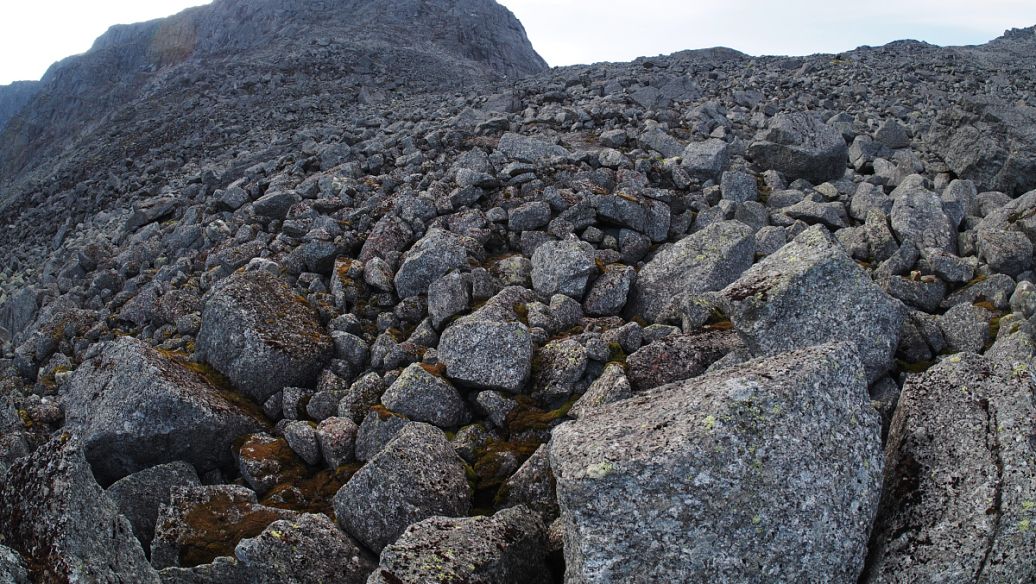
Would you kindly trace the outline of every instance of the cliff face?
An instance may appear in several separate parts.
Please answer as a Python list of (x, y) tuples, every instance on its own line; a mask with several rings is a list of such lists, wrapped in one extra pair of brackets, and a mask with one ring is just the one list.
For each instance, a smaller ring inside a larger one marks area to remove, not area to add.
[(13, 117), (28, 103), (38, 94), (39, 82), (31, 81), (20, 81), (4, 86), (0, 86), (0, 131), (4, 128), (9, 120)]
[[(11, 184), (26, 172), (52, 163), (52, 157), (109, 123), (120, 107), (140, 98), (183, 103), (198, 83), (218, 84), (231, 89), (281, 76), (291, 76), (293, 88), (315, 80), (329, 90), (344, 92), (363, 86), (380, 89), (406, 88), (410, 93), (445, 88), (463, 79), (470, 83), (517, 77), (545, 70), (547, 66), (530, 45), (521, 25), (507, 9), (490, 0), (393, 0), (385, 3), (366, 0), (219, 0), (210, 5), (190, 9), (171, 17), (138, 24), (114, 26), (86, 53), (54, 64), (32, 92), (0, 88), (0, 184)], [(276, 99), (277, 85), (262, 89)]]

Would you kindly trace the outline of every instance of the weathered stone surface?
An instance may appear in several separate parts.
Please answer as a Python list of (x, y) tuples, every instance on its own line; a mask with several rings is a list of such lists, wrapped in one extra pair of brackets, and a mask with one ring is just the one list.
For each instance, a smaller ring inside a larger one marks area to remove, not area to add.
[(333, 343), (322, 327), (315, 311), (281, 279), (265, 271), (235, 273), (207, 294), (198, 341), (198, 349), (213, 366), (229, 379), (240, 392), (261, 404), (271, 395), (288, 386), (312, 387), (333, 353)]
[(426, 422), (444, 428), (451, 428), (459, 426), (467, 422), (470, 416), (462, 396), (447, 380), (437, 375), (421, 364), (410, 364), (386, 391), (382, 398), (382, 403), (391, 410), (402, 414), (415, 421)]
[(145, 549), (149, 551), (160, 507), (169, 502), (170, 489), (175, 486), (196, 486), (201, 483), (194, 467), (184, 462), (172, 462), (143, 470), (119, 480), (106, 489), (106, 493), (116, 505), (120, 513), (130, 521), (134, 534)]
[(382, 551), (379, 566), (367, 584), (446, 584), (456, 582), (475, 584), (547, 584), (553, 580), (546, 564), (546, 528), (534, 513), (523, 507), (501, 510), (490, 517), (460, 518), (433, 517), (410, 526), (397, 541)]
[(439, 229), (432, 229), (407, 252), (394, 279), (397, 295), (401, 298), (427, 294), (428, 288), (434, 281), (447, 274), (450, 270), (467, 266), (469, 254), (476, 258), (481, 256), (481, 245), (473, 239)]
[(690, 142), (683, 151), (681, 166), (688, 174), (701, 180), (714, 180), (720, 177), (729, 160), (728, 146), (724, 141), (716, 139), (710, 139), (700, 142)]
[(841, 178), (846, 170), (848, 159), (848, 147), (840, 132), (809, 113), (780, 114), (771, 119), (766, 129), (760, 132), (748, 148), (747, 155), (760, 170), (777, 170), (789, 180), (802, 178), (818, 184), (828, 180)]
[(46, 582), (124, 582), (159, 583), (158, 575), (148, 563), (143, 550), (133, 534), (131, 526), (93, 478), (79, 438), (62, 433), (37, 449), (34, 453), (15, 462), (0, 483), (0, 538), (16, 547), (35, 564), (38, 580)]
[(510, 159), (531, 163), (537, 162), (554, 157), (564, 157), (569, 155), (568, 151), (562, 147), (537, 138), (511, 133), (505, 133), (501, 138), (497, 149)]
[(303, 514), (295, 519), (274, 521), (256, 537), (242, 540), (234, 550), (241, 570), (256, 584), (277, 584), (288, 582), (303, 584), (322, 584), (332, 582), (347, 584), (364, 584), (376, 565), (372, 557), (347, 535), (341, 532), (331, 519), (323, 515)]
[(711, 225), (705, 229), (681, 240), (672, 246), (661, 251), (641, 269), (634, 284), (626, 310), (630, 315), (641, 315), (650, 322), (660, 322), (674, 315), (681, 296), (720, 289), (737, 279), (740, 274), (752, 265), (754, 250), (754, 238), (751, 228), (737, 221), (726, 221)]
[(587, 390), (576, 402), (569, 411), (568, 415), (573, 418), (578, 418), (603, 405), (631, 397), (633, 393), (632, 387), (626, 375), (624, 366), (618, 363), (608, 363), (603, 372), (590, 386)]
[(254, 492), (244, 487), (233, 485), (216, 485), (218, 486), (173, 487), (170, 492), (170, 502), (160, 509), (151, 551), (151, 562), (156, 568), (191, 567), (209, 563), (220, 556), (232, 556), (236, 545), (243, 539), (258, 536), (269, 524), (282, 519), (291, 520), (298, 516), (296, 512), (259, 505)]
[(261, 497), (277, 485), (300, 480), (306, 471), (303, 462), (283, 437), (275, 437), (266, 433), (255, 433), (244, 438), (238, 453), (238, 464), (241, 475), (247, 485)]
[(634, 391), (639, 392), (666, 384), (685, 380), (700, 375), (713, 363), (728, 353), (743, 346), (737, 335), (732, 331), (724, 331), (685, 335), (671, 335), (647, 345), (630, 355), (627, 360), (629, 380)]
[(630, 290), (636, 278), (636, 271), (630, 266), (612, 264), (606, 267), (605, 271), (593, 284), (584, 301), (584, 307), (586, 314), (593, 316), (613, 316), (621, 314), (626, 304)]
[(80, 435), (83, 447), (98, 479), (103, 484), (109, 484), (125, 476), (151, 466), (181, 460), (189, 462), (203, 473), (233, 463), (231, 444), (241, 435), (261, 430), (268, 424), (260, 410), (228, 388), (221, 388), (211, 384), (214, 377), (203, 368), (180, 359), (168, 358), (142, 342), (128, 337), (122, 337), (106, 346), (101, 355), (81, 365), (73, 375), (65, 391), (66, 425)]
[(891, 228), (900, 241), (911, 241), (921, 248), (936, 248), (955, 255), (957, 248), (957, 232), (943, 210), (940, 197), (924, 187), (923, 176), (911, 175), (892, 194), (894, 201), (890, 216)]
[(783, 581), (855, 581), (863, 567), (868, 533), (878, 503), (882, 466), (879, 416), (870, 406), (863, 368), (851, 344), (824, 345), (760, 360), (693, 380), (665, 386), (600, 408), (554, 431), (549, 457), (555, 474), (565, 536), (566, 582)]
[(581, 300), (586, 290), (590, 278), (596, 271), (592, 245), (575, 240), (546, 242), (537, 248), (532, 257), (532, 283), (537, 292), (550, 296), (558, 293), (567, 295), (577, 300)]
[(955, 581), (982, 582), (1022, 582), (1036, 580), (1036, 476), (1036, 449), (1032, 443), (1036, 432), (1036, 407), (1033, 402), (1034, 386), (1026, 369), (997, 368), (992, 362), (978, 355), (963, 353), (948, 358), (922, 374), (909, 378), (900, 396), (887, 441), (883, 497), (873, 536), (867, 574), (860, 582)]
[(766, 355), (825, 342), (846, 340), (855, 343), (869, 380), (876, 380), (889, 369), (898, 341), (903, 315), (901, 305), (886, 295), (848, 256), (822, 227), (816, 226), (805, 231), (778, 251), (751, 267), (735, 282), (721, 292), (734, 327), (753, 354)]
[(0, 580), (6, 584), (30, 584), (28, 569), (20, 555), (12, 549), (8, 547), (0, 545)]
[(471, 494), (462, 462), (440, 429), (416, 421), (401, 429), (394, 438), (340, 489), (334, 499), (334, 507), (339, 525), (369, 549), (380, 553), (384, 547), (397, 539), (407, 527), (426, 518), (438, 515), (453, 517), (466, 515), (471, 506)]

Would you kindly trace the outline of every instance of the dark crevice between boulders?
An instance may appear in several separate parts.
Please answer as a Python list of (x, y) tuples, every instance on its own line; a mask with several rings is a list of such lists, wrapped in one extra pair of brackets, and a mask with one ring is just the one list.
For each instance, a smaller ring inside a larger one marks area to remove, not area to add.
[(975, 575), (975, 581), (981, 581), (981, 577), (987, 565), (1000, 531), (1002, 519), (1002, 489), (1004, 465), (1001, 455), (998, 433), (998, 424), (995, 409), (986, 398), (981, 398), (977, 401), (985, 414), (987, 444), (993, 459), (997, 472), (992, 506), (986, 510), (986, 515), (993, 515), (993, 525), (988, 538), (987, 546)]

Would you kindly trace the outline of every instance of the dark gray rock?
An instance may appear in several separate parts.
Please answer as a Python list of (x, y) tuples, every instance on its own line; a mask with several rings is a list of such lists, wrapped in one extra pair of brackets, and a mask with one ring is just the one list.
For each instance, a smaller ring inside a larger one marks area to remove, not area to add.
[(338, 417), (329, 417), (319, 423), (316, 430), (321, 452), (325, 463), (331, 468), (336, 468), (355, 459), (355, 445), (358, 432), (358, 425), (350, 419)]
[(340, 526), (368, 548), (378, 553), (386, 546), (395, 541), (410, 525), (433, 516), (453, 517), (467, 515), (471, 504), (471, 495), (463, 463), (441, 430), (426, 424), (414, 422), (406, 426), (376, 455), (339, 490), (334, 499), (335, 513)]
[(789, 180), (803, 178), (815, 184), (843, 177), (848, 161), (848, 148), (840, 132), (809, 113), (788, 114), (780, 114), (771, 119), (767, 128), (757, 134), (755, 141), (748, 146), (747, 155), (760, 170), (777, 170)]
[(133, 534), (130, 524), (93, 478), (79, 439), (63, 432), (11, 466), (0, 485), (0, 538), (18, 548), (35, 566), (35, 577), (44, 582), (124, 582), (159, 583), (158, 575), (148, 563), (143, 550)]
[(326, 364), (333, 355), (333, 343), (322, 327), (316, 312), (281, 279), (264, 271), (238, 273), (229, 277), (207, 294), (198, 341), (198, 349), (212, 366), (228, 378), (238, 391), (261, 404), (271, 395), (288, 386), (312, 387)]
[(1024, 232), (989, 229), (980, 229), (977, 233), (977, 244), (980, 259), (984, 260), (993, 270), (1015, 277), (1033, 267), (1033, 244)]
[(614, 195), (596, 195), (591, 198), (591, 202), (599, 218), (605, 222), (633, 229), (645, 235), (653, 242), (661, 242), (666, 240), (671, 222), (671, 210), (669, 206), (661, 201), (637, 194), (624, 192)]
[(639, 392), (663, 385), (688, 379), (702, 374), (711, 365), (730, 352), (738, 349), (743, 346), (737, 335), (732, 331), (723, 331), (684, 335), (673, 334), (644, 346), (627, 358), (628, 376), (634, 391)]
[(553, 581), (546, 563), (546, 529), (536, 514), (521, 506), (502, 510), (489, 517), (458, 518), (433, 517), (410, 526), (397, 541), (382, 551), (379, 566), (367, 584), (445, 584), (455, 582), (475, 584), (547, 584)]
[(0, 580), (8, 584), (30, 584), (28, 569), (20, 555), (12, 549), (8, 547), (0, 545)]
[(863, 568), (869, 529), (879, 502), (882, 464), (879, 416), (870, 405), (863, 368), (851, 344), (824, 345), (755, 361), (696, 379), (662, 387), (600, 408), (555, 430), (549, 448), (565, 533), (566, 582), (687, 581), (855, 581)]
[(701, 142), (692, 142), (687, 145), (682, 154), (681, 167), (692, 177), (703, 181), (718, 179), (729, 162), (729, 147), (723, 140), (709, 139)]
[(754, 239), (752, 229), (737, 221), (727, 221), (712, 225), (701, 231), (685, 238), (656, 254), (638, 273), (626, 311), (629, 315), (640, 315), (650, 322), (659, 322), (676, 315), (674, 311), (681, 296), (720, 289), (732, 282), (745, 270), (751, 266), (754, 255)]
[(410, 364), (384, 393), (380, 401), (391, 410), (407, 416), (411, 420), (430, 423), (441, 428), (453, 428), (463, 425), (469, 420), (470, 416), (462, 396), (446, 379), (430, 371), (435, 369), (421, 364)]
[(1000, 370), (987, 359), (964, 352), (946, 359), (920, 375), (909, 377), (900, 396), (887, 441), (883, 497), (873, 537), (867, 573), (860, 582), (951, 581), (992, 582), (1024, 582), (1036, 578), (1036, 529), (1036, 454), (1032, 442), (1036, 427), (1032, 380), (1027, 370)]
[(831, 341), (851, 341), (857, 346), (869, 380), (876, 380), (890, 368), (904, 315), (900, 304), (886, 295), (839, 246), (824, 228), (816, 226), (805, 231), (778, 251), (753, 266), (736, 281), (721, 292), (734, 327), (753, 354), (764, 355)]
[(752, 175), (742, 171), (731, 171), (722, 173), (721, 186), (721, 195), (723, 199), (737, 203), (744, 203), (750, 201), (756, 201), (759, 196), (756, 179)]
[(453, 269), (467, 267), (469, 252), (477, 257), (481, 257), (481, 245), (473, 239), (439, 229), (432, 229), (407, 252), (394, 279), (397, 294), (401, 299), (427, 293), (429, 285)]
[(591, 316), (613, 316), (621, 314), (625, 306), (637, 272), (630, 266), (614, 264), (606, 267), (604, 273), (595, 280), (583, 303), (585, 313)]
[(411, 423), (406, 417), (383, 408), (376, 408), (368, 412), (357, 429), (355, 448), (355, 456), (358, 461), (365, 462), (373, 458), (402, 428)]
[(977, 353), (981, 352), (990, 340), (990, 322), (994, 314), (984, 308), (970, 304), (964, 303), (953, 306), (938, 318), (938, 325), (942, 332), (945, 340), (947, 349), (951, 352), (964, 352)]
[(237, 437), (263, 429), (268, 423), (259, 409), (239, 397), (230, 389), (213, 386), (209, 378), (185, 361), (169, 359), (142, 342), (128, 337), (123, 337), (106, 346), (99, 356), (83, 364), (75, 371), (65, 391), (66, 426), (80, 435), (85, 452), (101, 484), (109, 484), (128, 475), (155, 465), (177, 461), (187, 461), (203, 473), (232, 464), (231, 445)]
[(603, 373), (593, 382), (587, 390), (576, 402), (568, 412), (569, 417), (578, 418), (601, 406), (628, 398), (633, 395), (632, 387), (626, 375), (624, 367), (618, 363), (609, 363), (604, 369)]
[(193, 466), (184, 462), (174, 462), (148, 468), (123, 478), (116, 482), (106, 489), (106, 493), (116, 505), (120, 513), (129, 520), (135, 535), (145, 549), (149, 551), (160, 507), (169, 502), (170, 488), (176, 486), (196, 486), (201, 483)]

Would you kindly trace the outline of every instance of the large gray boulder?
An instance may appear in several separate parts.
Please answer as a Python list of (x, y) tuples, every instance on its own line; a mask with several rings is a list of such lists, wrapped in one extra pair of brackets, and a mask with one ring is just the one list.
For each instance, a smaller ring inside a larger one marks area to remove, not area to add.
[(149, 551), (160, 507), (170, 501), (170, 489), (175, 486), (196, 486), (200, 484), (200, 480), (195, 469), (189, 464), (181, 461), (156, 466), (143, 470), (123, 478), (111, 485), (105, 492), (118, 507), (120, 513), (130, 521), (134, 533), (145, 549)]
[(198, 349), (209, 363), (229, 379), (238, 391), (260, 404), (277, 392), (288, 386), (312, 387), (326, 364), (334, 354), (333, 342), (321, 325), (317, 313), (280, 278), (264, 270), (235, 273), (215, 287), (207, 296), (202, 316), (202, 324), (197, 341)]
[(436, 515), (455, 517), (467, 515), (471, 505), (471, 490), (466, 478), (465, 465), (441, 430), (427, 424), (415, 422), (404, 426), (392, 440), (343, 486), (334, 497), (334, 508), (339, 525), (369, 549), (377, 553), (394, 541), (412, 524)]
[(891, 194), (894, 201), (890, 216), (890, 222), (892, 230), (900, 241), (911, 241), (920, 248), (937, 248), (954, 255), (957, 250), (957, 230), (944, 211), (941, 198), (935, 193), (925, 188), (923, 176), (911, 175)]
[(688, 381), (664, 386), (588, 412), (577, 421), (555, 428), (550, 445), (550, 462), (555, 474), (565, 540), (566, 580), (568, 584), (599, 582), (855, 582), (864, 565), (868, 534), (879, 500), (882, 462), (879, 414), (870, 406), (864, 370), (851, 344), (824, 345), (754, 361)]
[(392, 411), (400, 413), (415, 421), (428, 423), (444, 428), (457, 427), (467, 422), (470, 416), (463, 398), (458, 391), (446, 380), (421, 364), (414, 363), (407, 367), (385, 392), (381, 399), (382, 403)]
[(748, 148), (746, 156), (762, 171), (775, 169), (789, 180), (805, 179), (815, 184), (841, 178), (845, 173), (848, 160), (848, 147), (840, 132), (810, 113), (794, 113), (790, 114), (779, 114), (770, 120), (767, 128), (759, 132)]
[(682, 239), (670, 247), (663, 249), (639, 271), (625, 311), (632, 316), (641, 316), (652, 323), (675, 318), (675, 310), (683, 296), (721, 289), (735, 280), (753, 264), (755, 246), (755, 239), (751, 227), (736, 221), (723, 221), (709, 226), (698, 232)]
[(670, 206), (664, 202), (639, 193), (622, 191), (615, 194), (603, 195), (593, 195), (590, 199), (599, 219), (606, 223), (630, 228), (643, 234), (658, 244), (667, 239), (672, 219)]
[(397, 295), (402, 299), (413, 296), (426, 294), (430, 285), (453, 269), (467, 267), (469, 255), (480, 260), (483, 254), (482, 246), (474, 239), (437, 228), (433, 228), (410, 249), (405, 254), (402, 263), (395, 275), (394, 281)]
[(481, 389), (497, 389), (512, 392), (522, 391), (530, 378), (533, 353), (533, 342), (527, 326), (521, 322), (515, 311), (516, 307), (523, 306), (534, 299), (530, 291), (519, 288), (505, 288), (479, 310), (458, 320), (442, 333), (438, 347), (438, 358), (446, 368), (446, 376), (453, 381), (465, 386)]
[(876, 380), (891, 367), (904, 316), (902, 305), (884, 293), (847, 254), (823, 227), (814, 226), (774, 253), (753, 266), (720, 293), (734, 327), (754, 355), (769, 355), (831, 341), (849, 341), (856, 345), (870, 381)]
[(395, 543), (385, 548), (380, 555), (380, 565), (367, 584), (447, 584), (458, 582), (469, 584), (549, 584), (553, 580), (546, 564), (546, 529), (537, 514), (524, 507), (514, 507), (500, 511), (489, 517), (456, 518), (432, 517), (410, 526)]
[(228, 388), (213, 385), (212, 378), (187, 361), (168, 358), (143, 342), (129, 337), (122, 337), (108, 344), (99, 356), (84, 363), (76, 370), (64, 392), (66, 425), (81, 437), (82, 445), (99, 481), (106, 485), (130, 474), (155, 465), (177, 461), (188, 461), (203, 473), (233, 464), (232, 445), (236, 437), (261, 430), (268, 425), (260, 410)]
[(587, 289), (590, 278), (596, 271), (593, 247), (587, 243), (572, 239), (560, 241), (551, 241), (538, 246), (532, 257), (532, 283), (536, 291), (545, 296), (552, 296), (556, 294), (563, 294), (580, 301)]
[(134, 535), (130, 524), (93, 478), (79, 438), (63, 432), (31, 454), (15, 462), (0, 483), (0, 539), (17, 547), (36, 567), (39, 582), (133, 582), (158, 584), (159, 578), (148, 562), (144, 552)]
[(689, 143), (683, 151), (681, 166), (690, 176), (703, 181), (718, 179), (729, 162), (729, 147), (725, 141), (713, 138), (703, 141)]
[(860, 582), (1036, 582), (1036, 453), (1036, 408), (1033, 381), (1027, 367), (1003, 368), (976, 354), (963, 353), (947, 358), (922, 374), (909, 378), (902, 391), (887, 439), (884, 493), (872, 543), (868, 573)]
[(565, 148), (542, 139), (508, 132), (501, 137), (497, 148), (500, 153), (512, 160), (529, 163), (534, 163), (557, 157), (565, 157), (570, 154)]

